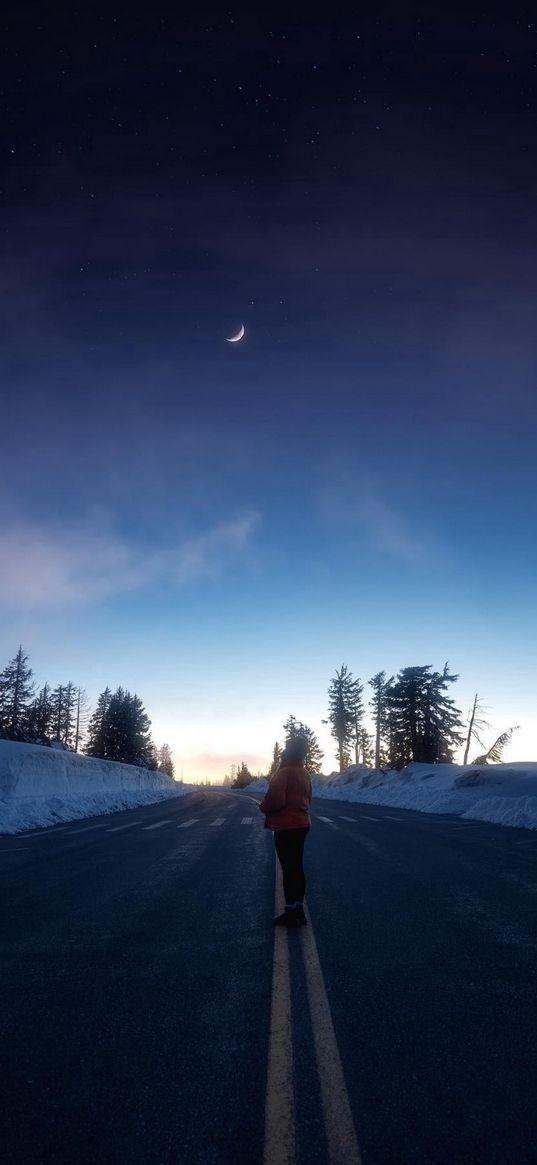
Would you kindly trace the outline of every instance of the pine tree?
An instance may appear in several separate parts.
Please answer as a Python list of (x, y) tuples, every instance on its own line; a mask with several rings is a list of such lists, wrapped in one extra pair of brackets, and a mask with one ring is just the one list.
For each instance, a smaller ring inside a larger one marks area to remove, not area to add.
[(285, 734), (285, 739), (284, 750), (287, 745), (302, 735), (299, 730), (299, 721), (291, 714), (283, 726)]
[(389, 693), (388, 712), (390, 735), (390, 763), (395, 768), (403, 768), (412, 760), (417, 760), (420, 752), (421, 737), (423, 729), (427, 691), (427, 679), (431, 669), (429, 664), (423, 667), (408, 667), (401, 670)]
[(152, 771), (156, 771), (159, 767), (158, 756), (158, 751), (154, 743), (151, 739), (145, 754), (146, 758), (142, 766)]
[(360, 759), (355, 762), (360, 763), (370, 768), (373, 764), (374, 753), (373, 748), (373, 742), (372, 738), (365, 728), (366, 727), (361, 727), (359, 735), (359, 745), (358, 754)]
[(370, 702), (372, 710), (375, 735), (374, 768), (379, 769), (385, 759), (382, 746), (387, 730), (387, 698), (390, 687), (393, 682), (393, 676), (386, 680), (386, 674), (383, 670), (370, 679), (369, 684), (373, 689), (373, 696)]
[(275, 742), (272, 760), (269, 770), (268, 775), (269, 780), (277, 772), (281, 764), (282, 754), (282, 749), (278, 742)]
[(450, 674), (447, 661), (441, 673), (433, 671), (428, 684), (425, 718), (420, 760), (427, 763), (453, 763), (453, 752), (459, 748), (463, 740), (460, 730), (462, 726), (460, 709), (456, 708), (453, 700), (445, 694), (449, 684), (456, 682), (458, 675)]
[(174, 778), (174, 766), (171, 751), (169, 745), (165, 742), (158, 751), (158, 767), (166, 772), (170, 777)]
[[(397, 708), (392, 704), (391, 697), (394, 684), (387, 695), (385, 713), (385, 745), (386, 757), (385, 764), (391, 769), (395, 769), (399, 767), (398, 730), (399, 731)], [(404, 762), (399, 766), (403, 767)]]
[(402, 768), (413, 760), (426, 763), (451, 762), (453, 758), (453, 751), (463, 741), (459, 731), (461, 726), (460, 712), (445, 694), (448, 685), (459, 677), (450, 674), (446, 663), (442, 672), (432, 672), (431, 665), (409, 667), (402, 670), (387, 694), (387, 722), (390, 739), (390, 763), (396, 768)]
[(125, 701), (126, 692), (120, 685), (111, 696), (109, 705), (104, 718), (105, 736), (105, 745), (107, 749), (107, 758), (118, 762), (125, 761), (130, 762), (130, 754), (129, 741), (131, 737), (130, 713), (127, 709)]
[(316, 736), (313, 730), (307, 724), (301, 724), (302, 734), (306, 740), (307, 744), (307, 751), (304, 760), (304, 764), (308, 772), (316, 773), (320, 773), (321, 771), (324, 754), (320, 747)]
[(355, 763), (359, 764), (359, 759), (362, 735), (362, 730), (363, 706), (362, 702), (363, 686), (358, 678), (355, 682), (355, 691), (354, 702), (352, 712), (352, 735), (355, 754)]
[(27, 719), (33, 696), (32, 671), (28, 663), (28, 657), (24, 652), (20, 645), (16, 655), (0, 674), (0, 736), (13, 740), (24, 741), (27, 736)]
[(236, 776), (233, 783), (233, 787), (238, 788), (244, 788), (255, 779), (244, 762), (243, 761), (238, 768)]
[(59, 739), (69, 747), (72, 747), (74, 742), (76, 718), (76, 688), (70, 680), (64, 687), (64, 694), (62, 715), (61, 732)]
[(75, 751), (79, 751), (81, 745), (87, 730), (89, 709), (89, 705), (87, 693), (85, 689), (79, 686), (76, 690), (76, 703), (75, 716), (74, 737), (73, 746)]
[(305, 739), (307, 746), (307, 751), (304, 760), (305, 767), (312, 772), (319, 772), (321, 767), (324, 754), (320, 748), (315, 734), (311, 728), (291, 715), (283, 726), (285, 734), (285, 748), (296, 739)]
[(361, 686), (359, 681), (354, 679), (346, 665), (342, 665), (341, 670), (337, 671), (329, 686), (329, 710), (328, 721), (331, 725), (331, 734), (337, 742), (337, 749), (336, 756), (341, 772), (351, 763), (350, 747), (355, 733), (356, 711), (360, 704), (360, 698)]
[(107, 734), (108, 730), (107, 716), (111, 700), (111, 692), (108, 685), (98, 698), (96, 707), (89, 721), (87, 739), (85, 749), (86, 755), (108, 759), (108, 754), (107, 750), (108, 744)]
[(28, 739), (33, 742), (44, 745), (49, 745), (51, 738), (51, 729), (53, 712), (49, 685), (45, 683), (32, 703), (28, 711), (27, 717)]
[(79, 694), (82, 690), (76, 688), (71, 680), (65, 684), (58, 685), (51, 695), (51, 706), (52, 710), (51, 727), (54, 739), (66, 744), (69, 748), (76, 749), (80, 738), (80, 704), (81, 698)]
[(130, 714), (125, 705), (126, 692), (120, 685), (112, 695), (105, 717), (105, 741), (108, 752), (108, 759), (118, 762), (127, 760), (128, 764), (131, 751), (128, 746), (131, 735)]
[(54, 740), (61, 741), (62, 737), (62, 731), (64, 711), (64, 685), (58, 685), (51, 694), (52, 722), (51, 726)]
[(151, 723), (143, 705), (141, 698), (136, 694), (132, 696), (127, 692), (127, 706), (129, 710), (132, 739), (131, 754), (134, 758), (130, 763), (145, 767), (154, 767), (156, 763), (154, 748), (150, 733)]
[(150, 722), (140, 697), (127, 691), (119, 686), (112, 695), (108, 687), (101, 695), (89, 725), (86, 754), (142, 767), (156, 768), (157, 764), (156, 750), (150, 735)]

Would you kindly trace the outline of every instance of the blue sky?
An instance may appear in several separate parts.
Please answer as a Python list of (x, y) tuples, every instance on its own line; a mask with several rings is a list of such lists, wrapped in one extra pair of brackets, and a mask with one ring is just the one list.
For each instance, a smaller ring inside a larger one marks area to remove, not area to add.
[[(107, 683), (136, 689), (146, 703), (158, 743), (168, 740), (185, 775), (222, 775), (234, 760), (264, 768), (289, 713), (311, 724), (330, 753), (324, 718), (328, 681), (343, 661), (366, 682), (376, 670), (447, 661), (461, 677), (453, 692), (464, 713), (477, 689), (490, 710), (491, 732), (522, 723), (506, 757), (536, 759), (537, 729), (533, 662), (536, 652), (536, 262), (534, 73), (537, 33), (498, 6), (494, 14), (461, 17), (440, 8), (420, 19), (387, 6), (373, 17), (356, 12), (292, 22), (258, 10), (231, 24), (220, 10), (161, 19), (148, 11), (137, 26), (100, 14), (97, 36), (92, 12), (52, 16), (43, 37), (29, 38), (16, 18), (5, 78), (9, 139), (2, 160), (0, 520), (0, 649), (6, 661), (23, 642), (40, 682), (80, 681), (94, 698)], [(243, 322), (247, 332), (240, 344), (225, 343)]]
[[(322, 719), (326, 714), (326, 688), (335, 668), (344, 662), (365, 681), (381, 667), (390, 673), (413, 662), (441, 666), (446, 659), (461, 678), (453, 691), (463, 712), (477, 689), (490, 708), (491, 732), (517, 722), (524, 726), (508, 752), (511, 759), (532, 759), (536, 734), (532, 673), (536, 633), (534, 595), (535, 561), (528, 556), (528, 533), (532, 522), (531, 463), (523, 461), (523, 437), (508, 466), (505, 448), (500, 473), (494, 451), (484, 452), (464, 470), (462, 447), (457, 475), (447, 479), (455, 448), (424, 456), (410, 442), (404, 465), (353, 454), (345, 437), (346, 458), (319, 436), (318, 448), (292, 449), (293, 438), (266, 460), (256, 445), (257, 472), (252, 462), (240, 482), (229, 481), (225, 431), (223, 456), (213, 448), (207, 465), (197, 451), (191, 455), (188, 498), (175, 491), (175, 466), (152, 467), (153, 491), (168, 498), (163, 522), (135, 502), (81, 509), (78, 521), (20, 517), (3, 543), (9, 569), (2, 586), (2, 648), (6, 656), (22, 641), (30, 652), (39, 679), (83, 681), (93, 698), (104, 685), (126, 684), (143, 694), (158, 741), (169, 740), (185, 776), (222, 775), (233, 761), (244, 758), (262, 770), (289, 712), (314, 726), (328, 755), (332, 750)], [(207, 480), (221, 481), (221, 498), (207, 500)], [(204, 438), (201, 421), (195, 445), (210, 444), (212, 425)]]

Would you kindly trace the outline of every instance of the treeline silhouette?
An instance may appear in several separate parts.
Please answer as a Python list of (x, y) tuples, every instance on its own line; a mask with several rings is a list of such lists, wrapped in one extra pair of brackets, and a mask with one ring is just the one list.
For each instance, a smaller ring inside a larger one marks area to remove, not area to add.
[(52, 688), (46, 683), (36, 692), (28, 657), (21, 646), (0, 674), (0, 738), (49, 746), (57, 743), (72, 751), (83, 751), (90, 756), (153, 769), (162, 768), (173, 778), (174, 770), (170, 747), (166, 743), (157, 749), (151, 737), (151, 723), (139, 696), (119, 687), (113, 694), (108, 687), (101, 693), (91, 717), (86, 690), (70, 681)]
[[(482, 739), (483, 729), (489, 727), (483, 716), (483, 707), (477, 692), (465, 726), (449, 691), (459, 676), (450, 672), (447, 662), (440, 672), (427, 665), (405, 667), (394, 677), (380, 670), (367, 683), (373, 694), (365, 705), (363, 683), (343, 664), (329, 682), (327, 717), (340, 773), (354, 763), (378, 769), (402, 769), (412, 761), (430, 764), (453, 762), (455, 751), (466, 741), (463, 763), (467, 763), (470, 749), (476, 740), (482, 751), (470, 763), (481, 764), (499, 761), (517, 726), (506, 729), (487, 750)], [(107, 687), (100, 695), (91, 717), (86, 690), (70, 681), (52, 688), (46, 683), (36, 692), (27, 656), (21, 647), (0, 674), (0, 737), (14, 741), (50, 745), (57, 742), (74, 751), (82, 750), (89, 756), (162, 770), (175, 775), (169, 745), (155, 746), (151, 736), (151, 723), (139, 696), (119, 686), (114, 693)], [(280, 766), (283, 748), (298, 735), (307, 741), (306, 768), (319, 773), (324, 757), (313, 728), (290, 715), (284, 725), (284, 744), (276, 742), (267, 776), (272, 776)], [(241, 789), (262, 773), (252, 774), (244, 761), (223, 779), (225, 784)], [(373, 732), (364, 724), (367, 711)]]
[[(341, 773), (352, 764), (379, 769), (400, 770), (413, 761), (430, 764), (453, 763), (456, 750), (466, 741), (463, 764), (467, 763), (469, 751), (475, 740), (481, 745), (482, 752), (472, 760), (472, 764), (498, 763), (517, 726), (507, 728), (487, 750), (480, 735), (482, 729), (490, 727), (481, 715), (483, 708), (477, 693), (466, 723), (461, 720), (461, 712), (447, 693), (459, 676), (451, 673), (447, 662), (439, 673), (428, 664), (403, 668), (396, 676), (387, 677), (385, 671), (378, 672), (367, 682), (373, 693), (368, 703), (364, 704), (364, 684), (344, 665), (336, 671), (328, 687), (328, 714), (323, 723), (328, 724), (336, 745), (335, 756)], [(290, 715), (284, 725), (284, 744), (276, 742), (267, 777), (273, 776), (280, 766), (284, 749), (297, 736), (305, 738), (308, 746), (305, 764), (309, 772), (319, 772), (324, 757), (312, 728)], [(255, 779), (244, 763), (223, 781), (241, 789)], [(374, 731), (369, 731), (364, 722), (367, 710)]]

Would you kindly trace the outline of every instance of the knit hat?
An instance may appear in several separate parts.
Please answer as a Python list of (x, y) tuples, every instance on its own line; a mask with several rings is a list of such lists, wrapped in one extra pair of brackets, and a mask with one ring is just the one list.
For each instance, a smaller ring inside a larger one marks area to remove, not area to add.
[(286, 745), (282, 757), (282, 764), (297, 762), (304, 762), (308, 751), (308, 742), (305, 737), (301, 736), (293, 737)]

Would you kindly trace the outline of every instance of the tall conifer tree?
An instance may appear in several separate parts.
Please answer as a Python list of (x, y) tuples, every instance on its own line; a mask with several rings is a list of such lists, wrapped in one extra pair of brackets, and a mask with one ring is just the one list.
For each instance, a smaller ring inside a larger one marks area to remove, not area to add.
[(451, 762), (453, 758), (453, 750), (462, 743), (460, 711), (445, 693), (448, 686), (459, 677), (450, 674), (447, 663), (441, 673), (432, 671), (431, 665), (417, 666), (402, 669), (389, 691), (387, 699), (387, 719), (390, 736), (390, 763), (397, 768), (402, 768), (413, 760), (426, 763)]
[(51, 737), (52, 714), (53, 712), (49, 685), (45, 683), (32, 703), (28, 712), (28, 739), (36, 743), (45, 745), (50, 743)]
[(371, 768), (374, 756), (373, 739), (364, 727), (361, 727), (359, 734), (359, 741), (358, 750), (359, 760), (355, 763), (361, 763)]
[(282, 754), (282, 749), (278, 742), (275, 742), (274, 746), (272, 759), (268, 774), (269, 780), (277, 772), (281, 764)]
[(377, 770), (384, 761), (382, 746), (387, 728), (387, 697), (390, 687), (393, 682), (393, 675), (387, 681), (385, 671), (381, 671), (373, 676), (369, 683), (373, 690), (373, 696), (369, 704), (372, 710), (375, 733), (374, 758), (374, 765)]
[(342, 665), (341, 669), (337, 671), (329, 686), (329, 708), (328, 721), (331, 726), (331, 734), (337, 742), (337, 750), (336, 755), (339, 765), (339, 771), (342, 772), (351, 762), (350, 747), (355, 734), (356, 710), (360, 703), (361, 686), (359, 680), (355, 680), (346, 665)]
[(158, 760), (158, 767), (164, 770), (170, 777), (174, 778), (174, 766), (170, 746), (165, 742), (158, 750), (157, 756)]
[(70, 682), (56, 686), (51, 695), (52, 718), (51, 725), (53, 738), (72, 748), (74, 741), (74, 734), (76, 710), (76, 691), (74, 683)]
[(28, 662), (28, 657), (20, 645), (17, 653), (0, 674), (0, 735), (7, 739), (25, 741), (27, 733), (27, 719), (33, 696), (32, 671)]
[(107, 715), (111, 699), (111, 692), (108, 685), (98, 698), (97, 704), (89, 722), (85, 751), (87, 755), (96, 757), (107, 758)]

